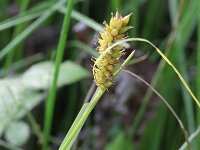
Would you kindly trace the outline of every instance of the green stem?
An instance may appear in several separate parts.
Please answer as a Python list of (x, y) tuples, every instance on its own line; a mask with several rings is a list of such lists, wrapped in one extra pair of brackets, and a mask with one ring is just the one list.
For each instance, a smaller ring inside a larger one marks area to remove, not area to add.
[[(71, 142), (76, 136), (80, 130), (80, 129), (86, 120), (90, 113), (93, 109), (103, 94), (106, 90), (107, 89), (103, 89), (97, 88), (97, 89), (87, 109), (83, 114), (79, 121), (77, 121), (79, 122), (75, 124), (75, 126), (71, 132), (70, 131), (72, 128), (70, 128), (70, 129), (67, 135), (63, 141), (59, 149), (60, 150), (66, 150), (70, 144)], [(71, 126), (73, 127), (73, 125)]]
[(61, 32), (59, 40), (58, 46), (55, 63), (55, 68), (54, 72), (52, 85), (49, 91), (48, 99), (47, 99), (45, 111), (44, 131), (44, 141), (42, 149), (45, 150), (48, 148), (49, 135), (50, 133), (52, 123), (52, 119), (54, 108), (56, 93), (56, 87), (59, 73), (60, 67), (61, 62), (63, 58), (64, 50), (66, 44), (66, 40), (68, 36), (69, 27), (71, 19), (71, 14), (74, 4), (74, 0), (69, 0), (67, 7)]
[[(59, 149), (59, 150), (63, 150), (70, 149), (76, 137), (80, 131), (83, 125), (90, 113), (93, 109), (99, 100), (106, 90), (105, 88), (103, 89), (97, 88), (95, 93), (92, 98), (92, 99), (89, 103), (85, 103), (80, 111), (71, 127), (62, 143)], [(114, 78), (118, 75), (123, 68), (123, 67), (127, 65), (127, 64), (133, 56), (134, 54), (134, 50), (123, 63), (116, 71), (114, 74)], [(100, 59), (99, 57), (98, 59)]]

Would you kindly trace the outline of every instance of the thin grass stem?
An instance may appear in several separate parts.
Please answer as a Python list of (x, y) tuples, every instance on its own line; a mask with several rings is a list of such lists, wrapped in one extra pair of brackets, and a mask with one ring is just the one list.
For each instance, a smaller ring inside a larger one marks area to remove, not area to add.
[(187, 144), (188, 149), (191, 149), (190, 144), (188, 138), (188, 133), (184, 126), (184, 125), (181, 120), (178, 116), (174, 110), (163, 96), (152, 87), (149, 83), (139, 76), (134, 73), (127, 70), (122, 70), (125, 72), (140, 80), (141, 81), (146, 85), (155, 93), (156, 93), (156, 94), (165, 104), (171, 112), (176, 119), (179, 124), (180, 127), (183, 133), (185, 140)]
[[(136, 41), (140, 42), (144, 42), (149, 44), (153, 47), (154, 47), (157, 52), (165, 61), (170, 67), (171, 65), (171, 67), (177, 75), (189, 93), (195, 102), (198, 106), (200, 109), (200, 103), (196, 97), (191, 90), (189, 86), (178, 70), (171, 62), (154, 44), (149, 41), (145, 39), (139, 38), (130, 38), (122, 40), (121, 40), (115, 43), (111, 46), (106, 49), (99, 57), (95, 62), (94, 66), (97, 66), (95, 65), (101, 61), (101, 60), (110, 50), (111, 49), (116, 46), (120, 44), (122, 44), (126, 42)], [(93, 71), (94, 73), (94, 70)]]
[[(196, 137), (197, 139), (198, 134), (199, 136), (200, 131), (200, 127), (198, 127), (195, 132), (194, 132), (190, 135), (189, 140), (190, 144)], [(179, 150), (183, 150), (187, 147), (187, 143), (185, 141), (180, 148), (179, 149)]]
[[(72, 146), (82, 127), (90, 113), (93, 109), (106, 90), (106, 88), (102, 89), (101, 89), (98, 87), (95, 92), (90, 102), (89, 103), (85, 103), (77, 116), (74, 122), (69, 130), (60, 147), (59, 150), (63, 150), (70, 149)], [(116, 71), (114, 74), (114, 78), (118, 75), (123, 68), (123, 67), (127, 65), (127, 64), (133, 56), (134, 54), (134, 50), (123, 63)], [(110, 48), (109, 50), (111, 50)], [(100, 59), (99, 57), (98, 59)]]
[(47, 99), (45, 111), (44, 130), (44, 141), (42, 149), (45, 150), (49, 149), (48, 148), (48, 144), (49, 138), (52, 122), (52, 118), (54, 110), (55, 101), (56, 93), (57, 82), (60, 68), (60, 65), (63, 58), (64, 51), (66, 44), (66, 40), (68, 36), (68, 34), (71, 18), (71, 13), (73, 9), (74, 4), (74, 0), (69, 0), (66, 11), (62, 27), (57, 50), (56, 54), (55, 67), (55, 68), (53, 76), (53, 81), (49, 91), (48, 99)]

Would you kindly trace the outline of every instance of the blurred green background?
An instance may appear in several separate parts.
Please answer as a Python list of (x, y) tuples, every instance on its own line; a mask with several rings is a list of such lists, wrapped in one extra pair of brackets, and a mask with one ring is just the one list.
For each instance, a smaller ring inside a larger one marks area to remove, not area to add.
[[(183, 75), (198, 99), (200, 98), (200, 0), (194, 0), (76, 0), (73, 9), (71, 16), (69, 30), (62, 62), (59, 66), (60, 68), (56, 92), (55, 104), (52, 109), (52, 119), (49, 145), (49, 149), (57, 149), (62, 141), (84, 102), (90, 98), (94, 89), (91, 64), (93, 65), (91, 58), (98, 55), (95, 49), (99, 31), (103, 30), (103, 21), (109, 22), (112, 13), (118, 11), (124, 16), (133, 12), (129, 25), (133, 26), (127, 36), (144, 38), (149, 40), (162, 50)], [(58, 1), (52, 0), (0, 0), (0, 7), (0, 121), (0, 149), (25, 149), (30, 150), (41, 149), (44, 138), (43, 134), (45, 123), (45, 113), (49, 114), (49, 110), (45, 110), (46, 102), (50, 93), (51, 82), (54, 76), (54, 62), (58, 51), (57, 47), (65, 11), (68, 3), (62, 0)], [(95, 108), (80, 133), (73, 147), (74, 150), (151, 150), (178, 150), (185, 141), (181, 130), (177, 121), (161, 100), (155, 95), (140, 81), (123, 72), (118, 77), (114, 85), (105, 94)], [(154, 49), (145, 43), (131, 42), (127, 51), (127, 55), (136, 49), (134, 59), (139, 60), (126, 68), (141, 76), (155, 87), (162, 96), (166, 98), (169, 103), (181, 119), (190, 135), (195, 132), (195, 139), (192, 139), (191, 146), (194, 150), (200, 150), (199, 124), (200, 120), (200, 110), (186, 90), (172, 69), (164, 63)]]

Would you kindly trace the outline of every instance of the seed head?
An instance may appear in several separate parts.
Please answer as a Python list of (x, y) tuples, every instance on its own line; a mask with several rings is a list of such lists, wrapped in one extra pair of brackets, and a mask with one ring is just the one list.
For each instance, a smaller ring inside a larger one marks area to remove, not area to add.
[[(104, 57), (93, 66), (94, 82), (95, 80), (96, 85), (102, 89), (107, 88), (113, 84), (113, 76), (118, 67), (120, 58), (124, 53), (124, 46), (122, 45), (117, 45), (104, 55)], [(104, 32), (100, 32), (100, 34), (101, 38), (98, 39), (98, 43), (99, 45), (97, 49), (100, 55), (110, 46), (114, 44), (116, 42), (125, 38), (126, 36), (125, 32), (126, 32), (133, 27), (127, 26), (127, 25), (130, 19), (131, 14), (128, 15), (124, 17), (122, 17), (120, 13), (117, 11), (115, 15), (111, 17), (109, 24), (108, 25), (105, 21), (103, 24), (104, 24)]]

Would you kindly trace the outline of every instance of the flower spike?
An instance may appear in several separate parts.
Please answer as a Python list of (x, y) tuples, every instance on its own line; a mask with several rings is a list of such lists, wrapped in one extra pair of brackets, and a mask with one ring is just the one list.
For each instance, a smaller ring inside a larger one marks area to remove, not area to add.
[[(113, 76), (115, 72), (118, 67), (120, 57), (124, 54), (124, 46), (122, 45), (118, 45), (114, 47), (109, 51), (109, 52), (104, 55), (104, 57), (93, 66), (93, 70), (94, 80), (97, 86), (101, 88), (101, 89), (106, 88), (107, 88), (113, 84)], [(126, 36), (125, 32), (126, 32), (133, 27), (127, 25), (128, 23), (132, 14), (130, 14), (124, 17), (122, 17), (120, 13), (117, 11), (111, 18), (109, 24), (107, 24), (104, 20), (104, 32), (100, 32), (100, 34), (101, 38), (98, 39), (98, 43), (99, 47), (97, 49), (100, 55), (110, 46), (117, 42), (118, 41), (123, 39), (127, 37)]]

